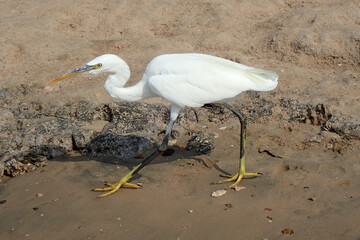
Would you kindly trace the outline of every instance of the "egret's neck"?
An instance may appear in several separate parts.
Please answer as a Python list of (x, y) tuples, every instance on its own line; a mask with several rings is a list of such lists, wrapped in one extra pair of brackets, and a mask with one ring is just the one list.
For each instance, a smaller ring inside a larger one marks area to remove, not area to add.
[(107, 79), (104, 86), (105, 90), (113, 97), (120, 100), (129, 101), (137, 101), (139, 100), (148, 98), (153, 97), (153, 95), (148, 89), (146, 85), (146, 81), (141, 81), (136, 84), (136, 85), (129, 87), (124, 88), (124, 86), (130, 77), (130, 71), (127, 73), (115, 73), (115, 75), (110, 75)]

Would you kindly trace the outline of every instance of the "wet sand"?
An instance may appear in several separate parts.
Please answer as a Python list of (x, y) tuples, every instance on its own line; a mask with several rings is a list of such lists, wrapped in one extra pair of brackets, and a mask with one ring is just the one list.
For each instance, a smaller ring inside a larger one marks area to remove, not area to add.
[[(259, 133), (249, 130), (247, 162), (248, 171), (258, 171), (264, 173), (261, 177), (243, 180), (241, 184), (245, 189), (238, 192), (232, 190), (220, 198), (210, 198), (210, 194), (226, 185), (209, 185), (215, 180), (220, 179), (219, 173), (236, 171), (239, 151), (236, 145), (238, 138), (234, 133), (238, 128), (219, 131), (220, 135), (216, 143), (217, 147), (204, 162), (201, 156), (195, 156), (181, 148), (175, 148), (175, 154), (167, 157), (160, 157), (141, 171), (132, 182), (142, 183), (143, 189), (122, 189), (114, 195), (101, 199), (96, 198), (98, 194), (89, 190), (95, 187), (100, 187), (106, 181), (116, 181), (130, 169), (140, 159), (114, 164), (115, 160), (102, 158), (94, 159), (81, 156), (70, 156), (49, 161), (48, 166), (4, 182), (1, 187), (1, 198), (7, 201), (1, 205), (1, 233), (7, 239), (23, 239), (27, 236), (31, 239), (111, 239), (115, 238), (128, 239), (236, 239), (240, 238), (261, 239), (280, 239), (290, 237), (294, 239), (356, 239), (360, 233), (357, 226), (360, 219), (356, 209), (360, 207), (358, 185), (359, 187), (357, 156), (349, 153), (340, 156), (317, 146), (306, 147), (288, 157), (274, 158), (265, 153), (259, 153), (256, 149), (272, 142), (269, 136), (257, 141)], [(270, 132), (268, 127), (250, 125), (250, 129), (256, 129), (260, 132)], [(282, 128), (280, 124), (272, 123), (273, 131), (281, 132)], [(227, 135), (231, 145), (221, 143), (223, 135)], [(295, 232), (291, 236), (281, 233), (285, 228)], [(291, 148), (291, 144), (286, 144), (285, 148)]]

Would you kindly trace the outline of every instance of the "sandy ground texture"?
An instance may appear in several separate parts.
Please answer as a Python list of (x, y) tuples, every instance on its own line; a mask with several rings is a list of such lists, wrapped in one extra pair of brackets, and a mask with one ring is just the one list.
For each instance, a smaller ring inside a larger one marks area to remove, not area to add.
[[(360, 111), (360, 5), (358, 1), (319, 0), (315, 1), (278, 0), (174, 1), (149, 0), (145, 1), (18, 1), (1, 1), (0, 16), (0, 88), (30, 85), (32, 90), (22, 97), (21, 102), (38, 101), (60, 105), (72, 100), (84, 99), (96, 103), (113, 102), (103, 88), (105, 76), (81, 76), (44, 88), (45, 82), (85, 63), (104, 52), (117, 54), (127, 61), (132, 70), (131, 85), (140, 79), (147, 63), (154, 57), (162, 53), (193, 52), (212, 54), (249, 65), (274, 70), (279, 74), (279, 85), (273, 93), (259, 93), (262, 98), (279, 103), (283, 99), (292, 99), (310, 105), (325, 104), (332, 115), (351, 123), (346, 131), (328, 131), (323, 122), (312, 119), (302, 121), (280, 118), (285, 105), (275, 107), (272, 115), (252, 122), (248, 125), (247, 152), (247, 170), (264, 173), (261, 177), (245, 180), (240, 184), (246, 188), (238, 192), (230, 191), (220, 198), (212, 198), (210, 194), (224, 186), (210, 184), (224, 171), (232, 173), (238, 168), (239, 144), (239, 126), (235, 118), (222, 122), (200, 122), (191, 128), (205, 128), (214, 134), (215, 149), (206, 156), (194, 156), (182, 147), (176, 147), (173, 155), (160, 157), (140, 172), (133, 181), (143, 183), (143, 188), (138, 190), (124, 189), (109, 197), (100, 200), (90, 189), (101, 186), (106, 181), (116, 181), (140, 160), (131, 158), (120, 162), (109, 158), (92, 158), (81, 156), (76, 152), (49, 161), (47, 166), (13, 179), (7, 178), (0, 183), (0, 239), (7, 239), (360, 239), (360, 163), (359, 123)], [(250, 101), (254, 94), (244, 94), (238, 101)], [(185, 143), (189, 136), (178, 136), (178, 142)], [(149, 103), (164, 103), (160, 98), (145, 101)], [(15, 99), (2, 108), (19, 104)]]

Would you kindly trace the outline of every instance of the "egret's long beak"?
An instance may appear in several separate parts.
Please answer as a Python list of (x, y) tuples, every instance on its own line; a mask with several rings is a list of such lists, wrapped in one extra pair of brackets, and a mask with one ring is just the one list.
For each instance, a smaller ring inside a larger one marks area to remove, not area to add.
[(51, 80), (46, 83), (46, 85), (52, 84), (62, 80), (70, 77), (78, 73), (84, 72), (96, 69), (98, 68), (97, 65), (84, 65), (83, 67), (77, 68), (72, 71), (69, 72), (57, 78)]

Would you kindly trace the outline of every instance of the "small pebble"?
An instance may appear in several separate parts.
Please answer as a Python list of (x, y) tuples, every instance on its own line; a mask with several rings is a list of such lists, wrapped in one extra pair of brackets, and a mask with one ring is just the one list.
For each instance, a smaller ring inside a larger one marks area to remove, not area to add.
[(221, 189), (216, 191), (215, 191), (211, 193), (211, 197), (219, 197), (225, 194), (226, 194), (227, 190), (223, 189)]
[(37, 193), (36, 196), (40, 198), (44, 196), (42, 193)]
[(226, 208), (232, 208), (232, 204), (231, 203), (227, 203), (226, 205), (225, 203)]
[(193, 210), (191, 209), (187, 211), (190, 213), (193, 213)]
[(120, 218), (119, 216), (117, 219), (118, 221), (122, 219)]
[(42, 217), (45, 215), (43, 213), (39, 215)]
[(224, 130), (228, 127), (220, 127), (219, 130)]

